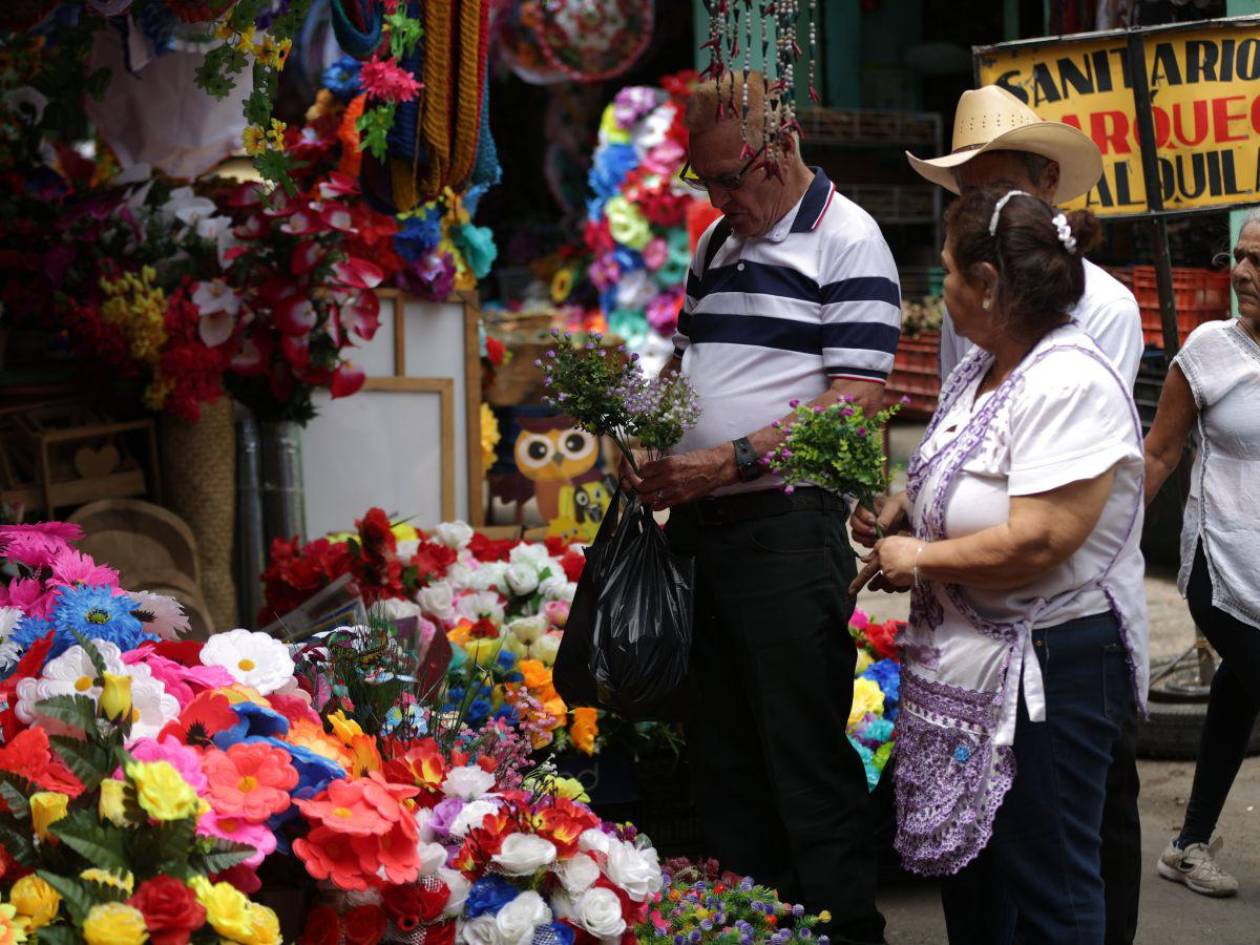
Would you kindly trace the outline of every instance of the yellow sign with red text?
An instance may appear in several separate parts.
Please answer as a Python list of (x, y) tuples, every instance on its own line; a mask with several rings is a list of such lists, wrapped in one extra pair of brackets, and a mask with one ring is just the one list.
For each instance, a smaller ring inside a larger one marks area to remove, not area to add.
[[(1145, 33), (1145, 68), (1149, 83), (1164, 211), (1226, 207), (1260, 202), (1260, 21), (1196, 30), (1155, 30)], [(1044, 119), (1069, 123), (1089, 135), (1103, 152), (1104, 174), (1095, 189), (1066, 206), (1087, 207), (1100, 216), (1134, 215), (1150, 211), (1145, 191), (1127, 38), (1121, 33), (1077, 42), (1067, 39), (1035, 44), (992, 47), (977, 52), (979, 83), (1000, 85), (1027, 103)]]

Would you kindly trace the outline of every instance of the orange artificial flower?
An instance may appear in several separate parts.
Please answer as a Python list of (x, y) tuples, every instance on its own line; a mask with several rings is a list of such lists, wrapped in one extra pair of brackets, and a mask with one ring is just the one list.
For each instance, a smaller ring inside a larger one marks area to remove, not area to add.
[(260, 823), (272, 815), (285, 811), (290, 805), (290, 792), (298, 784), (299, 776), (287, 751), (266, 743), (237, 743), (225, 750), (211, 749), (203, 756), (202, 766), (209, 783), (205, 797), (217, 814)]
[(569, 727), (570, 739), (579, 750), (588, 755), (593, 755), (595, 751), (595, 740), (598, 733), (598, 710), (593, 708), (575, 708), (573, 712), (573, 720)]
[(348, 773), (352, 770), (354, 759), (353, 755), (339, 740), (325, 732), (322, 725), (306, 719), (299, 719), (291, 724), (289, 732), (282, 737), (287, 743), (305, 748), (337, 764)]
[(524, 684), (532, 693), (537, 694), (543, 690), (554, 689), (551, 669), (547, 668), (541, 661), (532, 659), (521, 660), (518, 667), (523, 677)]
[(464, 647), (472, 637), (473, 623), (467, 620), (461, 620), (458, 624), (447, 633), (448, 640), (454, 646)]
[(367, 890), (370, 881), (375, 878), (377, 866), (376, 856), (378, 844), (371, 838), (356, 838), (319, 826), (312, 830), (306, 837), (293, 841), (292, 848), (311, 876), (318, 880), (328, 880), (342, 890)]
[(340, 833), (356, 836), (380, 836), (389, 831), (395, 819), (397, 804), (383, 811), (365, 799), (365, 789), (372, 783), (364, 779), (331, 781), (325, 790), (309, 800), (295, 800), (295, 804), (313, 824)]
[(383, 763), (375, 739), (371, 736), (364, 734), (359, 734), (351, 738), (349, 747), (352, 758), (352, 772), (356, 777), (360, 777), (370, 772), (379, 772)]
[(442, 786), (448, 770), (447, 762), (441, 750), (433, 739), (429, 738), (414, 744), (405, 754), (389, 763), (387, 770), (393, 781), (407, 781), (416, 785), (432, 800), (440, 799)]

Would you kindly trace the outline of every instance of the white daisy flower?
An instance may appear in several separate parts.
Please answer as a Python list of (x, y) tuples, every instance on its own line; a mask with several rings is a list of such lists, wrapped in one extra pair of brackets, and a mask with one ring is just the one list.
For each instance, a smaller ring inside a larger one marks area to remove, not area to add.
[(24, 615), (23, 611), (16, 607), (0, 607), (0, 673), (8, 670), (18, 662), (22, 653), (22, 648), (15, 643), (9, 640), (10, 633)]
[[(38, 702), (60, 695), (85, 695), (95, 703), (99, 699), (101, 691), (95, 684), (97, 673), (87, 651), (75, 644), (56, 658), (47, 663), (39, 677), (30, 677), (20, 680), (17, 687), (18, 701), (15, 711), (19, 719), (28, 725), (38, 721), (53, 734), (67, 731), (64, 725), (42, 715), (35, 709)], [(104, 663), (107, 671), (118, 674), (128, 673), (132, 668), (123, 665), (120, 649), (110, 641), (98, 640), (94, 644)], [(145, 666), (145, 673), (152, 672)]]
[(238, 682), (253, 688), (263, 695), (267, 695), (281, 688), (293, 675), (295, 667), (286, 645), (266, 633), (241, 629), (211, 635), (201, 650), (201, 662), (206, 665), (219, 665), (226, 669)]

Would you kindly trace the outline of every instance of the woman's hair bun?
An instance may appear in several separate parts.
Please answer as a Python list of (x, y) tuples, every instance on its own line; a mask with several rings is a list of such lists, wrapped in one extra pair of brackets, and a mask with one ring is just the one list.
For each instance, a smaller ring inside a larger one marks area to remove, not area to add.
[(1088, 210), (1073, 210), (1066, 213), (1067, 220), (1077, 244), (1076, 252), (1081, 254), (1089, 252), (1097, 246), (1101, 239), (1102, 233), (1102, 226), (1097, 216)]

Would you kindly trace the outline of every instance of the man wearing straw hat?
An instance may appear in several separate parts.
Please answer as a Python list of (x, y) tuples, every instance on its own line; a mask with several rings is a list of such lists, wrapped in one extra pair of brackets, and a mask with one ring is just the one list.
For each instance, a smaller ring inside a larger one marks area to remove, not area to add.
[[(958, 195), (985, 186), (1021, 190), (1056, 205), (1089, 192), (1102, 174), (1101, 154), (1092, 139), (1065, 123), (1041, 120), (1034, 111), (1009, 92), (995, 85), (963, 92), (956, 113), (951, 154), (928, 161), (906, 153), (913, 168), (925, 178)], [(1107, 945), (1131, 945), (1135, 938), (1142, 867), (1136, 759), (1136, 717), (1129, 720), (1114, 746), (1102, 826), (1102, 871), (1105, 887)], [(1144, 346), (1139, 308), (1132, 293), (1100, 267), (1084, 259), (1085, 291), (1072, 316), (1093, 338), (1131, 387), (1135, 380)], [(940, 373), (943, 381), (970, 349), (971, 343), (957, 334), (947, 313), (941, 332)]]

